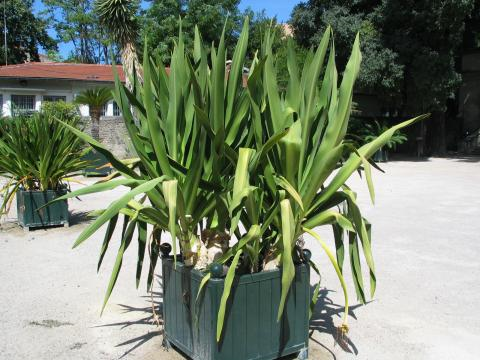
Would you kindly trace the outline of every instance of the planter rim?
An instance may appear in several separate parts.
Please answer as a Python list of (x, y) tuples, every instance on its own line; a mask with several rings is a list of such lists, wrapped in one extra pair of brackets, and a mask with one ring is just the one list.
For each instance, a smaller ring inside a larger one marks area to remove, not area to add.
[(65, 188), (61, 188), (57, 190), (48, 189), (46, 190), (29, 190), (21, 189), (21, 187), (18, 191), (25, 193), (63, 193), (67, 191), (67, 189)]
[[(282, 271), (281, 268), (271, 270), (263, 271), (256, 273), (237, 275), (235, 277), (239, 278), (239, 284), (244, 284), (260, 282), (265, 280), (279, 277)], [(178, 258), (176, 263), (177, 269), (185, 268), (190, 269), (192, 280), (198, 282), (202, 280), (205, 275), (203, 272), (193, 268), (193, 267), (186, 266)], [(207, 286), (211, 286), (214, 284), (222, 283), (226, 280), (224, 276), (220, 278), (210, 278), (206, 285)], [(295, 264), (295, 269), (299, 270), (302, 272), (307, 272), (309, 264), (301, 263), (299, 264)], [(162, 261), (174, 263), (173, 256), (169, 256), (167, 257), (162, 257)]]

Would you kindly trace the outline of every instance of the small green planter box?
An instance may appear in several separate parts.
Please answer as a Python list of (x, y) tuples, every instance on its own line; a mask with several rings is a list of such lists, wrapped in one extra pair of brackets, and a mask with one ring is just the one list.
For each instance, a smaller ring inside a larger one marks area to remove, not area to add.
[(105, 156), (93, 150), (85, 155), (83, 159), (89, 162), (89, 164), (84, 170), (84, 176), (97, 176), (102, 177), (107, 176), (111, 173), (112, 169), (110, 166), (104, 166), (109, 163), (109, 162)]
[(389, 157), (388, 156), (388, 150), (381, 148), (374, 153), (374, 157), (373, 158), (375, 162), (388, 162)]
[(60, 190), (56, 191), (52, 190), (42, 191), (29, 191), (19, 190), (16, 195), (17, 199), (17, 215), (19, 224), (26, 230), (36, 227), (41, 227), (61, 225), (68, 226), (69, 222), (68, 204), (67, 200), (57, 202), (37, 211), (41, 207), (58, 197), (65, 194), (67, 190)]
[[(275, 359), (292, 354), (297, 354), (299, 359), (308, 359), (309, 304), (310, 300), (310, 270), (308, 265), (301, 264), (296, 267), (296, 275), (287, 300), (283, 318), (277, 323), (277, 314), (281, 291), (281, 270), (276, 270), (239, 276), (235, 279), (226, 312), (223, 334), (220, 342), (216, 343), (216, 333), (217, 315), (224, 285), (224, 279), (211, 279), (204, 288), (196, 310), (195, 301), (202, 276), (200, 272), (184, 265), (178, 260), (175, 270), (172, 257), (163, 257), (162, 261), (163, 279), (163, 294), (164, 336), (167, 345), (172, 344), (194, 360), (260, 360)], [(198, 322), (194, 321), (198, 315)]]

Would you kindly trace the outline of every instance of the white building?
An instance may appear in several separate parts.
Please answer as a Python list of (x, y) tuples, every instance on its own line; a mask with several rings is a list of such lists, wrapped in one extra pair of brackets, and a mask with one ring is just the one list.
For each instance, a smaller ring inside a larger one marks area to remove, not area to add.
[[(77, 94), (88, 88), (103, 86), (113, 87), (114, 81), (113, 69), (111, 65), (85, 64), (42, 62), (32, 62), (23, 64), (0, 66), (0, 106), (3, 116), (11, 116), (15, 111), (26, 112), (39, 110), (43, 101), (54, 101), (61, 100), (72, 103)], [(121, 115), (115, 103), (112, 101), (105, 106), (104, 117), (116, 117)], [(89, 116), (88, 106), (81, 104), (80, 109), (82, 116)], [(123, 82), (124, 76), (121, 66), (117, 66), (118, 73)]]

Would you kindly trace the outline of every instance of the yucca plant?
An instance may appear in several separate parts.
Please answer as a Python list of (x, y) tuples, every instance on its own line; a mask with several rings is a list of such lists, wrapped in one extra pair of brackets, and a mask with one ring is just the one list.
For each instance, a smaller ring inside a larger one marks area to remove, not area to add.
[(153, 241), (149, 244), (151, 257), (147, 285), (150, 290), (159, 251), (161, 234), (167, 231), (180, 243), (173, 241), (174, 256), (180, 253), (185, 264), (194, 264), (197, 258), (202, 231), (207, 229), (210, 237), (227, 236), (236, 231), (240, 239), (237, 220), (233, 226), (230, 213), (243, 205), (232, 193), (237, 164), (243, 164), (239, 159), (239, 147), (253, 140), (245, 130), (249, 128), (249, 104), (247, 95), (242, 86), (242, 73), (248, 38), (248, 22), (240, 36), (230, 69), (227, 74), (224, 34), (217, 48), (212, 46), (209, 59), (197, 29), (192, 58), (186, 51), (181, 33), (172, 55), (172, 60), (168, 72), (158, 59), (151, 59), (145, 50), (143, 66), (143, 83), (134, 74), (132, 91), (121, 83), (116, 73), (115, 99), (122, 111), (127, 130), (138, 159), (120, 161), (95, 139), (67, 124), (64, 125), (105, 156), (117, 171), (104, 181), (68, 194), (64, 198), (111, 189), (121, 185), (130, 187), (131, 191), (113, 203), (87, 228), (78, 237), (75, 246), (83, 242), (105, 223), (110, 222), (99, 262), (100, 266), (120, 214), (124, 216), (122, 242), (106, 293), (104, 307), (109, 297), (120, 270), (124, 252), (131, 243), (133, 232), (137, 228), (140, 251), (138, 256), (137, 287), (139, 282), (147, 241), (147, 224), (153, 225)]
[(82, 140), (59, 123), (58, 119), (72, 127), (77, 128), (81, 125), (81, 119), (75, 106), (61, 102), (56, 103), (45, 103), (40, 111), (29, 116), (22, 116), (1, 120), (0, 124), (0, 176), (8, 179), (7, 185), (1, 189), (4, 196), (0, 209), (0, 213), (6, 213), (14, 196), (19, 189), (34, 191), (58, 190), (64, 187), (68, 178), (77, 174), (87, 164), (80, 159), (85, 150)]
[[(262, 269), (272, 264), (282, 267), (282, 290), (278, 319), (282, 316), (285, 302), (295, 273), (294, 258), (302, 255), (296, 241), (306, 233), (317, 240), (325, 251), (337, 273), (345, 295), (345, 312), (343, 330), (347, 332), (348, 296), (343, 275), (344, 254), (348, 250), (357, 298), (364, 303), (366, 299), (360, 257), (362, 250), (370, 273), (370, 296), (374, 295), (376, 283), (375, 268), (371, 248), (370, 225), (362, 215), (356, 201), (356, 194), (347, 186), (346, 181), (355, 172), (360, 171), (364, 173), (372, 201), (375, 195), (371, 176), (371, 165), (369, 159), (378, 149), (387, 144), (398, 130), (423, 119), (423, 115), (399, 124), (385, 131), (370, 142), (356, 149), (345, 137), (352, 105), (353, 91), (361, 60), (358, 34), (353, 46), (350, 58), (339, 84), (335, 61), (335, 52), (331, 29), (327, 28), (318, 48), (308, 54), (303, 69), (299, 70), (291, 42), (288, 53), (289, 81), (285, 92), (280, 92), (277, 80), (275, 57), (271, 50), (272, 34), (266, 33), (259, 58), (255, 59), (248, 82), (248, 95), (250, 103), (252, 120), (249, 134), (254, 138), (257, 152), (274, 138), (278, 139), (267, 155), (268, 161), (257, 162), (252, 149), (248, 167), (250, 174), (250, 182), (246, 179), (243, 187), (254, 186), (261, 191), (252, 190), (241, 194), (248, 198), (240, 216), (243, 226), (248, 229), (260, 224), (261, 228), (259, 244), (233, 248), (222, 260), (234, 259), (225, 283), (233, 281), (238, 254), (244, 250), (251, 269)], [(335, 244), (335, 251), (330, 250), (313, 228), (327, 224), (332, 227)], [(315, 302), (319, 289), (317, 285), (313, 300)], [(263, 258), (263, 264), (258, 261)]]
[(130, 88), (130, 80), (135, 66), (138, 66), (138, 58), (136, 48), (136, 41), (139, 28), (136, 15), (139, 7), (139, 0), (94, 0), (95, 12), (99, 19), (100, 23), (107, 31), (110, 35), (112, 39), (121, 49), (122, 64), (125, 75), (127, 87)]
[[(225, 65), (227, 58), (223, 34), (217, 48), (212, 45), (209, 56), (196, 30), (194, 50), (186, 51), (181, 33), (173, 52), (169, 73), (159, 59), (152, 59), (145, 50), (143, 68), (143, 84), (133, 76), (133, 90), (129, 90), (116, 79), (115, 99), (121, 108), (127, 129), (139, 158), (123, 162), (117, 159), (97, 141), (71, 126), (66, 126), (97, 150), (106, 156), (117, 171), (104, 181), (72, 193), (68, 197), (112, 189), (118, 186), (129, 186), (131, 190), (113, 203), (78, 237), (75, 246), (83, 242), (104, 224), (109, 223), (100, 255), (99, 266), (108, 247), (119, 215), (124, 215), (121, 243), (104, 300), (104, 307), (116, 282), (125, 251), (131, 243), (134, 229), (138, 228), (139, 253), (136, 276), (138, 287), (147, 241), (147, 224), (153, 225), (153, 239), (150, 244), (150, 265), (147, 286), (150, 290), (160, 248), (161, 232), (168, 232), (172, 235), (174, 256), (180, 253), (185, 264), (195, 265), (201, 245), (199, 238), (205, 229), (212, 235), (235, 237), (237, 241), (216, 261), (228, 266), (223, 295), (220, 304), (217, 327), (217, 341), (221, 337), (226, 308), (234, 278), (240, 268), (255, 272), (282, 267), (282, 292), (278, 318), (282, 316), (285, 302), (294, 274), (294, 259), (303, 256), (296, 241), (306, 232), (319, 241), (335, 268), (345, 293), (346, 315), (348, 311), (348, 300), (343, 274), (344, 253), (348, 249), (357, 294), (362, 302), (366, 299), (360, 265), (361, 248), (370, 271), (371, 296), (375, 289), (375, 271), (371, 250), (369, 226), (358, 208), (355, 194), (345, 183), (355, 171), (364, 171), (373, 201), (374, 195), (369, 157), (388, 140), (396, 130), (420, 120), (423, 116), (402, 123), (388, 130), (373, 141), (357, 149), (344, 139), (351, 109), (354, 83), (358, 73), (361, 59), (358, 35), (339, 86), (331, 28), (327, 29), (317, 50), (310, 52), (302, 70), (298, 69), (293, 47), (289, 47), (288, 63), (289, 81), (285, 92), (279, 91), (271, 34), (267, 33), (260, 52), (253, 62), (248, 75), (247, 87), (243, 87), (242, 70), (244, 65), (248, 38), (248, 21), (246, 21), (233, 55), (230, 70)], [(312, 228), (329, 224), (333, 229), (336, 251), (331, 251)], [(210, 277), (208, 269), (200, 287), (204, 287)], [(349, 238), (344, 242), (344, 232)], [(318, 286), (313, 297), (318, 295)]]

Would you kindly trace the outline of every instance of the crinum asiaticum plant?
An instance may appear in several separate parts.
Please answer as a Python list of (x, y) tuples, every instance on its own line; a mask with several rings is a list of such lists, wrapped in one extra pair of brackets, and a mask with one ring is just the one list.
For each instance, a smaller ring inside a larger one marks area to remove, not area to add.
[[(245, 199), (232, 190), (241, 187), (237, 179), (248, 179), (247, 171), (244, 167), (240, 148), (253, 144), (253, 140), (248, 131), (251, 121), (249, 100), (243, 85), (243, 69), (248, 39), (248, 22), (246, 22), (237, 44), (231, 64), (227, 67), (227, 58), (223, 34), (218, 47), (212, 46), (209, 55), (201, 40), (200, 34), (196, 30), (195, 47), (191, 53), (185, 49), (181, 32), (177, 43), (173, 51), (170, 65), (167, 69), (158, 58), (151, 58), (145, 49), (142, 69), (144, 82), (139, 81), (134, 72), (131, 80), (132, 90), (123, 85), (117, 75), (114, 97), (122, 112), (127, 131), (138, 158), (121, 161), (108, 151), (103, 145), (86, 134), (66, 124), (70, 129), (108, 159), (117, 171), (101, 182), (68, 194), (60, 199), (110, 190), (123, 185), (131, 190), (111, 204), (78, 237), (74, 246), (81, 244), (104, 224), (108, 224), (98, 266), (100, 266), (114, 232), (119, 216), (123, 216), (122, 240), (104, 300), (104, 308), (112, 291), (120, 270), (125, 250), (130, 246), (136, 228), (139, 248), (136, 274), (138, 287), (147, 246), (149, 250), (150, 262), (147, 286), (150, 290), (159, 251), (162, 232), (169, 232), (172, 240), (174, 258), (180, 253), (185, 264), (194, 265), (198, 257), (202, 230), (207, 229), (215, 234), (228, 235), (236, 233), (238, 239), (244, 237), (238, 228), (240, 210)], [(147, 233), (147, 224), (153, 225), (153, 240), (149, 243)]]
[[(236, 237), (238, 241), (216, 261), (229, 266), (219, 310), (217, 329), (217, 341), (221, 337), (227, 302), (239, 263), (252, 272), (263, 271), (273, 264), (282, 267), (282, 292), (278, 318), (282, 316), (284, 304), (295, 273), (294, 258), (302, 256), (295, 241), (303, 234), (308, 233), (318, 240), (335, 268), (345, 294), (346, 315), (348, 311), (348, 299), (343, 273), (344, 251), (348, 248), (354, 283), (360, 300), (365, 301), (360, 259), (361, 248), (370, 271), (371, 295), (375, 289), (375, 270), (371, 252), (369, 226), (357, 206), (355, 193), (344, 183), (355, 171), (364, 171), (373, 201), (373, 190), (369, 157), (389, 139), (396, 130), (418, 121), (421, 117), (398, 124), (358, 150), (344, 140), (351, 108), (354, 83), (358, 73), (361, 59), (358, 36), (355, 41), (350, 58), (339, 85), (331, 29), (327, 29), (317, 50), (310, 52), (301, 71), (298, 67), (293, 47), (289, 46), (288, 59), (289, 81), (285, 91), (278, 88), (275, 55), (271, 49), (272, 35), (267, 32), (260, 52), (251, 65), (246, 86), (243, 86), (243, 67), (246, 62), (246, 47), (248, 40), (248, 21), (246, 21), (233, 56), (230, 68), (226, 68), (226, 54), (223, 34), (217, 48), (212, 45), (209, 56), (197, 30), (193, 52), (189, 53), (185, 50), (181, 34), (173, 52), (169, 72), (158, 59), (152, 59), (145, 51), (143, 66), (143, 84), (133, 77), (133, 91), (129, 90), (116, 79), (115, 99), (122, 111), (128, 132), (139, 158), (126, 161), (119, 161), (99, 143), (75, 129), (71, 129), (109, 159), (117, 171), (107, 180), (67, 195), (74, 196), (111, 189), (121, 185), (131, 187), (130, 191), (110, 205), (78, 238), (75, 245), (84, 241), (105, 223), (109, 222), (99, 261), (100, 265), (113, 233), (119, 214), (124, 216), (122, 240), (105, 298), (104, 307), (115, 284), (125, 251), (131, 242), (134, 231), (138, 227), (138, 246), (137, 287), (142, 267), (147, 239), (146, 223), (153, 225), (153, 240), (150, 244), (150, 268), (147, 283), (150, 288), (159, 251), (161, 231), (169, 232), (173, 240), (174, 256), (179, 249), (185, 262), (194, 263), (201, 230), (206, 229)], [(323, 224), (332, 226), (335, 240), (336, 256), (312, 229)], [(207, 271), (200, 288), (206, 284), (211, 276)], [(344, 246), (344, 233), (349, 236)], [(180, 242), (177, 250), (175, 238)], [(318, 295), (318, 285), (313, 298)]]
[[(244, 228), (251, 229), (261, 225), (261, 237), (257, 245), (241, 241), (228, 252), (222, 260), (234, 257), (226, 279), (225, 290), (220, 309), (222, 320), (237, 262), (243, 252), (252, 269), (259, 269), (259, 253), (266, 260), (277, 261), (282, 269), (282, 292), (278, 315), (279, 320), (282, 315), (286, 298), (295, 274), (294, 258), (301, 255), (296, 242), (305, 232), (317, 240), (325, 251), (336, 271), (341, 283), (345, 298), (345, 315), (342, 330), (347, 332), (348, 296), (343, 274), (344, 253), (348, 250), (357, 297), (362, 303), (366, 301), (361, 265), (361, 252), (363, 252), (370, 276), (370, 296), (374, 295), (376, 283), (375, 269), (371, 248), (370, 225), (363, 217), (357, 204), (356, 195), (345, 183), (356, 170), (364, 172), (373, 203), (374, 195), (369, 158), (380, 148), (400, 129), (424, 118), (419, 116), (388, 129), (370, 142), (357, 149), (345, 139), (352, 103), (354, 84), (359, 71), (361, 59), (358, 34), (355, 40), (350, 57), (340, 83), (335, 64), (335, 52), (331, 29), (327, 28), (318, 48), (308, 54), (303, 69), (298, 68), (292, 44), (288, 47), (288, 63), (289, 81), (285, 91), (280, 90), (277, 81), (275, 56), (272, 52), (272, 34), (266, 33), (260, 57), (255, 58), (249, 78), (247, 89), (252, 119), (250, 132), (254, 138), (256, 150), (243, 150), (249, 160), (249, 178), (243, 186), (254, 185), (245, 195), (247, 200), (240, 216)], [(313, 228), (327, 224), (332, 227), (335, 243), (335, 255)], [(256, 162), (256, 157), (265, 148), (269, 149), (266, 161)], [(313, 299), (315, 305), (319, 289), (317, 284)], [(218, 323), (217, 339), (220, 335), (222, 324)]]

